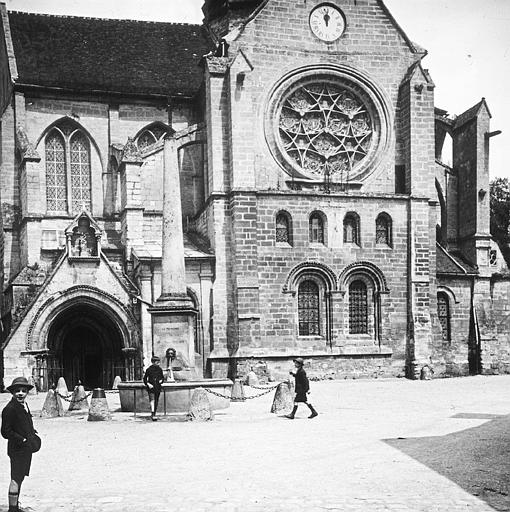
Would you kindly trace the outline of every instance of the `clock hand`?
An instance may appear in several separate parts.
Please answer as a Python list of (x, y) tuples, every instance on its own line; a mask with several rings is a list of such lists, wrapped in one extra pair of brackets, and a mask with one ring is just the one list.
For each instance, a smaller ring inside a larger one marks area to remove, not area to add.
[(326, 12), (324, 15), (324, 19), (326, 26), (327, 27), (328, 27), (330, 18), (330, 15)]

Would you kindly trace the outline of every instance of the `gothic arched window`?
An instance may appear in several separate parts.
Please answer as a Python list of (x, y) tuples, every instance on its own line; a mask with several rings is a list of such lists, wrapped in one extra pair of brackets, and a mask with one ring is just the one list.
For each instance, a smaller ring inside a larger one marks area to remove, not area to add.
[(447, 294), (443, 292), (439, 292), (437, 295), (437, 300), (438, 316), (442, 331), (442, 337), (443, 341), (451, 341), (450, 315), (450, 311), (449, 300)]
[(323, 216), (319, 212), (315, 212), (310, 215), (309, 221), (309, 239), (310, 243), (324, 244), (324, 223)]
[(72, 211), (77, 212), (83, 208), (90, 209), (91, 180), (90, 171), (90, 150), (88, 141), (81, 132), (77, 132), (71, 137), (70, 150), (70, 163), (71, 185)]
[(391, 246), (392, 242), (392, 222), (390, 216), (382, 212), (376, 219), (376, 244), (385, 245)]
[(64, 123), (52, 129), (45, 141), (46, 189), (47, 211), (54, 213), (77, 213), (84, 208), (91, 210), (91, 171), (90, 144), (88, 138), (78, 129), (68, 123)]
[(368, 297), (366, 284), (360, 280), (354, 280), (349, 287), (349, 334), (368, 334), (369, 331), (368, 326)]
[(291, 244), (291, 220), (290, 215), (282, 211), (277, 214), (276, 219), (276, 242), (280, 243), (284, 243)]
[(66, 156), (64, 139), (60, 133), (53, 130), (46, 139), (45, 150), (46, 172), (46, 190), (47, 210), (53, 212), (67, 212), (67, 189), (66, 166)]
[(148, 147), (154, 144), (163, 138), (168, 132), (168, 128), (162, 123), (157, 122), (152, 124), (143, 130), (136, 138), (136, 143), (139, 150), (143, 150)]
[(315, 281), (311, 280), (304, 280), (299, 284), (298, 293), (298, 312), (299, 334), (301, 336), (320, 335), (320, 298), (319, 287)]
[(344, 232), (344, 243), (350, 243), (359, 245), (359, 217), (354, 213), (348, 213), (344, 218), (344, 224), (343, 222)]

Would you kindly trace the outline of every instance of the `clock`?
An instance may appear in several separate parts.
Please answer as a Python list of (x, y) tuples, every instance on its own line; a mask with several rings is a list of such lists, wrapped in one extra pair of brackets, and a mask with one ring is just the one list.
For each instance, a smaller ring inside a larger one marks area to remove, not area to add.
[(323, 41), (328, 42), (332, 42), (338, 39), (343, 33), (345, 29), (345, 21), (342, 11), (332, 4), (320, 4), (311, 11), (309, 21), (310, 27), (313, 34)]

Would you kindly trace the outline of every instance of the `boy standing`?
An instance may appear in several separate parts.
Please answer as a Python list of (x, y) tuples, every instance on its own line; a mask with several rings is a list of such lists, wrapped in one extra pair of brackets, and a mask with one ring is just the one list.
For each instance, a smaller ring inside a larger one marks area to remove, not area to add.
[(25, 377), (19, 377), (14, 379), (11, 385), (6, 388), (13, 394), (11, 401), (4, 408), (2, 412), (2, 418), (1, 433), (4, 438), (8, 440), (7, 453), (10, 459), (11, 467), (11, 479), (8, 493), (9, 507), (8, 512), (19, 512), (18, 502), (21, 485), (25, 477), (29, 475), (33, 451), (31, 443), (35, 433), (31, 413), (25, 401), (28, 392), (32, 387)]
[(292, 412), (285, 416), (290, 419), (294, 419), (298, 407), (298, 403), (305, 403), (309, 407), (311, 414), (308, 418), (310, 419), (316, 417), (318, 413), (311, 404), (307, 402), (307, 393), (309, 393), (309, 381), (303, 367), (304, 363), (303, 359), (298, 357), (294, 361), (296, 372), (288, 372), (295, 377), (295, 393), (294, 406)]
[(156, 414), (158, 405), (159, 397), (164, 379), (163, 371), (159, 365), (160, 361), (160, 357), (154, 356), (151, 359), (151, 365), (146, 370), (143, 379), (143, 381), (148, 390), (152, 421), (157, 421)]

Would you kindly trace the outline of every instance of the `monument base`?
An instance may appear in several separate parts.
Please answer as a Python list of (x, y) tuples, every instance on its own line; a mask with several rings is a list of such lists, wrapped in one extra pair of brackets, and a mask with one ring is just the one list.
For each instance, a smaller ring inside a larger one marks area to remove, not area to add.
[[(157, 411), (160, 414), (170, 414), (187, 413), (189, 409), (191, 398), (195, 389), (200, 388), (204, 388), (209, 389), (226, 397), (230, 397), (233, 384), (232, 380), (224, 379), (214, 379), (170, 382), (163, 383)], [(150, 405), (147, 390), (143, 382), (137, 381), (119, 383), (118, 388), (122, 412), (150, 413)], [(218, 410), (230, 407), (230, 398), (223, 398), (209, 393), (209, 397), (213, 410)]]

